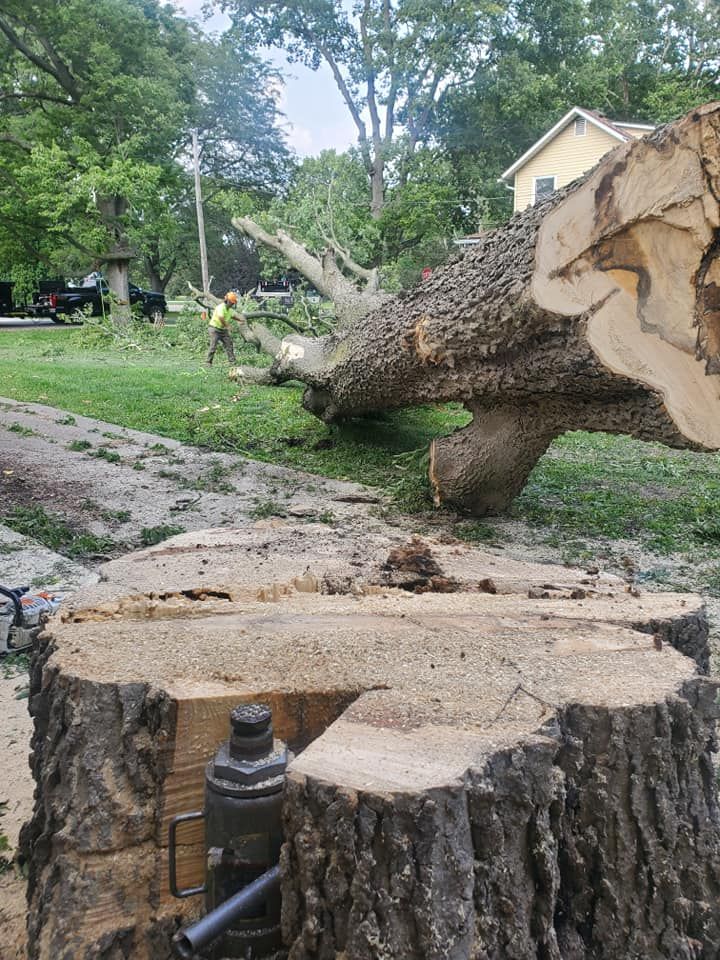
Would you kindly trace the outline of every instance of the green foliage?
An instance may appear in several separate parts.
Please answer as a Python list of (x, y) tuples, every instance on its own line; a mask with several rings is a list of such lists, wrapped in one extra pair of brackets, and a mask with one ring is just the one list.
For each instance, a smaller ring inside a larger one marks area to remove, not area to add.
[(19, 258), (16, 251), (9, 244), (12, 254), (3, 256), (3, 246), (2, 239), (0, 239), (0, 279), (6, 279), (14, 284), (13, 295), (13, 300), (16, 307), (31, 302), (39, 280), (45, 275), (45, 269), (36, 262), (26, 262), (22, 253)]
[(126, 352), (140, 352), (149, 348), (166, 346), (167, 342), (155, 327), (142, 314), (134, 313), (128, 322), (121, 324), (114, 323), (111, 313), (100, 316), (83, 315), (82, 324), (75, 334), (77, 343), (88, 350), (109, 348)]
[(470, 521), (468, 520), (457, 523), (454, 528), (454, 532), (457, 537), (471, 543), (479, 543), (491, 546), (499, 546), (506, 538), (504, 534), (490, 521)]
[(41, 507), (17, 507), (0, 515), (0, 522), (21, 534), (36, 540), (53, 550), (74, 558), (92, 557), (105, 554), (115, 546), (111, 539), (103, 537), (98, 537), (85, 531), (77, 530), (70, 526), (62, 516), (46, 511)]
[[(415, 285), (424, 266), (434, 267), (446, 260), (452, 248), (450, 238), (475, 227), (471, 207), (464, 203), (451, 166), (435, 151), (423, 148), (404, 160), (404, 180), (387, 185), (383, 210), (379, 217), (372, 216), (367, 197), (367, 177), (359, 151), (351, 150), (344, 154), (325, 150), (319, 157), (305, 159), (297, 170), (287, 194), (273, 201), (267, 212), (258, 218), (270, 230), (285, 229), (317, 256), (329, 245), (348, 250), (355, 261), (366, 267), (381, 266), (383, 286), (391, 291)], [(271, 277), (282, 275), (287, 266), (275, 251), (260, 249), (264, 276)]]
[(280, 504), (270, 499), (265, 501), (259, 501), (249, 510), (249, 517), (256, 519), (263, 519), (275, 517), (285, 517), (287, 513), (284, 507)]
[(39, 274), (83, 275), (108, 252), (137, 251), (151, 287), (162, 288), (197, 239), (187, 153), (191, 128), (199, 128), (203, 150), (203, 172), (221, 187), (238, 185), (265, 192), (284, 178), (288, 157), (276, 121), (271, 70), (237, 40), (208, 37), (159, 0), (66, 0), (62, 4), (33, 0), (8, 0), (0, 11), (0, 109), (4, 132), (0, 153), (0, 273), (18, 281), (17, 297), (28, 297)]
[[(354, 257), (361, 263), (370, 265), (380, 261), (382, 253), (382, 238), (379, 226), (371, 217), (367, 193), (367, 177), (363, 162), (355, 149), (339, 155), (335, 150), (325, 150), (316, 158), (306, 158), (298, 168), (286, 195), (278, 198), (270, 205), (265, 221), (271, 228), (282, 227), (304, 243), (313, 253), (318, 254), (332, 241), (352, 250)], [(283, 260), (271, 251), (260, 250), (265, 276), (276, 276), (283, 271)]]
[(143, 527), (140, 533), (140, 541), (145, 546), (150, 546), (155, 545), (169, 538), (179, 534), (185, 532), (185, 528), (177, 525), (160, 525), (152, 527)]
[(35, 431), (16, 422), (11, 424), (7, 428), (8, 431), (18, 434), (21, 436), (27, 437), (35, 435), (37, 433)]
[(121, 462), (121, 457), (117, 452), (111, 451), (104, 447), (101, 447), (89, 455), (98, 459), (102, 459), (110, 463), (116, 464)]

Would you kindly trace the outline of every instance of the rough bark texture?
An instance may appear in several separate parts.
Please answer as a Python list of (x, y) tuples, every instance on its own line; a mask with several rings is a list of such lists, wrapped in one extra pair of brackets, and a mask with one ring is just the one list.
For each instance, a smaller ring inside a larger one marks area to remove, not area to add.
[[(283, 928), (291, 960), (407, 960), (505, 958), (717, 960), (720, 955), (720, 826), (713, 766), (717, 688), (673, 644), (707, 664), (707, 626), (697, 597), (666, 594), (633, 596), (619, 580), (583, 571), (514, 562), (459, 545), (369, 536), (362, 556), (339, 532), (309, 526), (187, 534), (106, 566), (104, 581), (75, 597), (46, 634), (33, 664), (31, 706), (35, 719), (32, 763), (37, 785), (35, 813), (22, 838), (29, 866), (30, 960), (169, 960), (171, 933), (199, 904), (175, 901), (168, 894), (165, 840), (169, 817), (201, 806), (205, 761), (226, 734), (228, 710), (238, 701), (262, 699), (273, 706), (276, 730), (298, 750), (287, 785), (283, 858)], [(202, 879), (202, 834), (190, 830), (178, 849), (181, 885)]]
[[(231, 221), (235, 227), (255, 240), (277, 251), (296, 269), (300, 272), (326, 297), (333, 301), (336, 314), (341, 321), (349, 324), (360, 320), (369, 312), (378, 308), (389, 299), (389, 295), (378, 289), (377, 271), (362, 268), (353, 261), (348, 252), (339, 247), (329, 246), (319, 258), (315, 256), (283, 231), (270, 234), (248, 217), (236, 217)], [(345, 276), (338, 265), (338, 258), (354, 277), (354, 281)]]
[(618, 146), (586, 177), (512, 219), (502, 228), (486, 235), (460, 261), (435, 272), (429, 280), (343, 330), (314, 343), (298, 336), (286, 336), (270, 370), (275, 380), (298, 379), (308, 384), (304, 406), (326, 422), (393, 407), (452, 400), (464, 403), (474, 418), (469, 428), (433, 446), (431, 476), (438, 500), (455, 502), (479, 513), (504, 509), (522, 486), (531, 468), (555, 436), (569, 429), (608, 430), (681, 447), (717, 449), (720, 437), (720, 104), (711, 104), (643, 139)]
[(372, 792), (343, 790), (309, 777), (292, 776), (287, 787), (284, 922), (291, 960), (342, 956), (359, 960), (382, 958), (453, 958), (575, 960), (631, 958), (692, 960), (720, 957), (719, 883), (716, 786), (706, 750), (714, 743), (715, 696), (691, 688), (665, 703), (640, 705), (617, 710), (574, 704), (554, 715), (531, 742), (497, 751), (466, 773), (461, 784), (415, 796), (376, 796)]

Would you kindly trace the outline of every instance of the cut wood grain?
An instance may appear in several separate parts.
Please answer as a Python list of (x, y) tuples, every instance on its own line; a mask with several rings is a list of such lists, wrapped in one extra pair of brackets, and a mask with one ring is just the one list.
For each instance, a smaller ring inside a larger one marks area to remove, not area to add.
[[(707, 631), (701, 604), (692, 594), (630, 594), (619, 579), (579, 570), (517, 563), (452, 542), (369, 540), (364, 556), (337, 532), (321, 542), (311, 525), (267, 530), (191, 533), (107, 565), (103, 582), (76, 596), (47, 633), (33, 669), (35, 814), (22, 839), (30, 867), (31, 960), (168, 959), (170, 937), (182, 917), (198, 908), (168, 896), (165, 838), (169, 817), (202, 806), (204, 764), (226, 734), (228, 710), (240, 701), (262, 700), (273, 708), (275, 730), (298, 752), (289, 772), (284, 806), (283, 931), (293, 960), (338, 956), (347, 960), (542, 956), (552, 958), (688, 957), (692, 938), (713, 958), (720, 947), (720, 924), (712, 905), (720, 895), (720, 828), (711, 761), (717, 688), (677, 646), (706, 661)], [(202, 880), (202, 833), (189, 827), (181, 836), (179, 871), (183, 884)], [(496, 594), (479, 586), (492, 578)]]

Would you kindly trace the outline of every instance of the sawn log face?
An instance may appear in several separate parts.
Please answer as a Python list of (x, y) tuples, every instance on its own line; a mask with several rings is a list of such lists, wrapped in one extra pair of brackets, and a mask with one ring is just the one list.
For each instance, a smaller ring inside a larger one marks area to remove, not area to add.
[[(72, 600), (48, 632), (33, 668), (35, 814), (22, 839), (29, 866), (30, 960), (168, 960), (172, 931), (198, 907), (168, 895), (166, 833), (169, 817), (201, 806), (204, 762), (226, 735), (228, 709), (237, 702), (260, 699), (272, 704), (277, 732), (295, 747), (284, 803), (283, 928), (291, 960), (500, 960), (505, 958), (717, 960), (720, 955), (720, 827), (713, 762), (718, 689), (677, 646), (707, 665), (707, 626), (698, 599), (689, 595), (632, 595), (612, 576), (511, 561), (455, 543), (393, 542), (383, 535), (368, 535), (363, 555), (338, 530), (308, 526), (188, 534), (106, 566), (106, 580)], [(202, 832), (187, 831), (179, 848), (180, 883), (197, 883), (203, 874)]]

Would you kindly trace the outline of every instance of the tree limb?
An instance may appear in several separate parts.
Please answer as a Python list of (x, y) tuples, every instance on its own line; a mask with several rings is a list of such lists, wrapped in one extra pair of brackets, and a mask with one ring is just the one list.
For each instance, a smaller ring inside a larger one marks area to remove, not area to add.
[(167, 285), (175, 270), (177, 264), (177, 260), (174, 256), (170, 261), (169, 265), (164, 275), (160, 277), (162, 290), (164, 291)]
[(358, 278), (366, 281), (366, 292), (376, 292), (379, 288), (379, 274), (377, 268), (365, 268), (354, 261), (349, 250), (340, 243), (335, 233), (332, 204), (332, 182), (328, 186), (328, 220), (330, 232), (329, 238), (321, 227), (321, 233), (326, 244), (333, 249), (336, 255), (340, 257), (345, 267)]
[[(62, 63), (62, 70), (54, 63), (47, 60), (35, 53), (32, 49), (19, 35), (5, 18), (9, 15), (4, 11), (0, 10), (0, 30), (6, 37), (13, 47), (28, 60), (45, 73), (53, 77), (62, 88), (66, 90), (73, 100), (77, 100), (78, 96), (77, 86), (74, 78)], [(44, 38), (38, 37), (44, 47), (47, 41), (43, 42)]]
[(0, 132), (0, 142), (6, 142), (16, 146), (27, 152), (32, 152), (32, 144), (9, 133), (4, 132)]
[(281, 229), (275, 235), (270, 234), (254, 221), (246, 217), (237, 217), (232, 220), (233, 225), (260, 243), (282, 254), (289, 263), (311, 282), (315, 288), (334, 303), (337, 316), (344, 323), (358, 320), (386, 301), (387, 295), (369, 286), (362, 290), (344, 276), (338, 267), (333, 251), (326, 251), (320, 260)]
[(28, 92), (20, 91), (22, 92), (0, 92), (0, 100), (7, 100), (11, 99), (20, 100), (34, 100), (42, 102), (46, 102), (55, 103), (66, 106), (71, 105), (71, 101), (67, 98), (55, 96), (48, 94)]
[(337, 86), (347, 105), (357, 129), (361, 143), (367, 141), (367, 131), (359, 109), (344, 78), (337, 62), (327, 46), (308, 32), (307, 36), (312, 43), (316, 44), (319, 51), (330, 68)]

